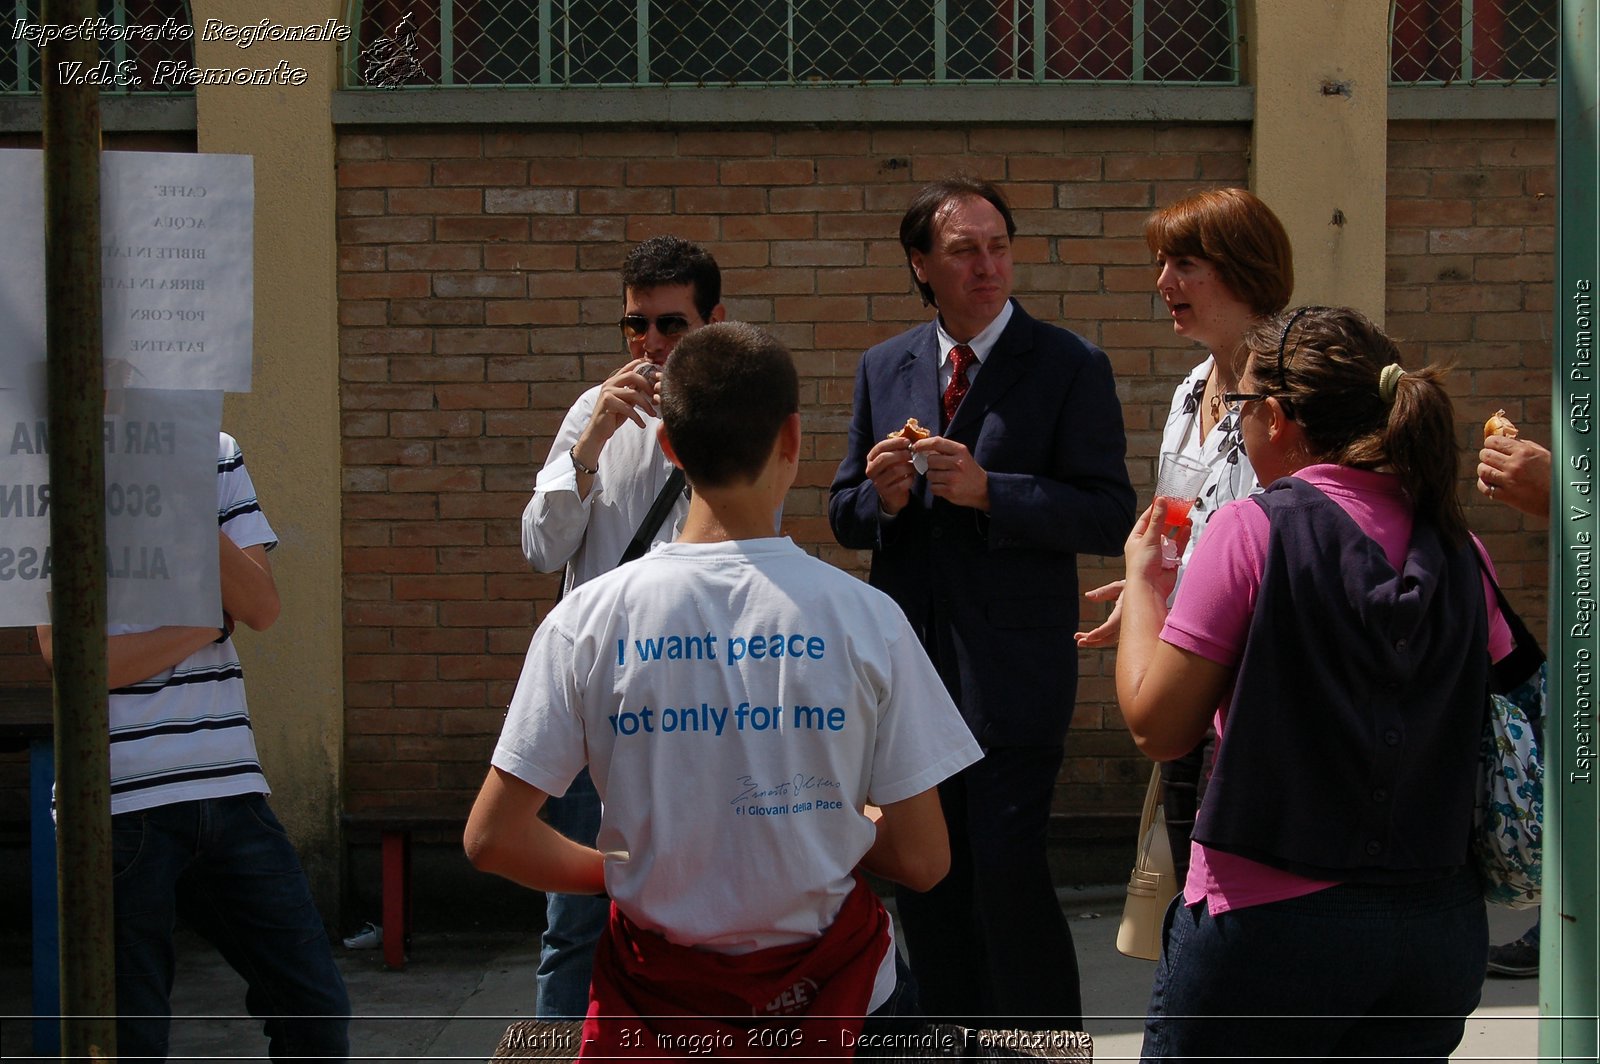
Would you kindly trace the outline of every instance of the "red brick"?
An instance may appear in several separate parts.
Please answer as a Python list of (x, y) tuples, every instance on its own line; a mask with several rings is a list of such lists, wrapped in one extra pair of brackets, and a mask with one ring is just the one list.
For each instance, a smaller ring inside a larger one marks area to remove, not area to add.
[(379, 216), (387, 213), (386, 195), (380, 190), (340, 190), (336, 197), (336, 215), (340, 217)]
[(512, 329), (487, 328), (483, 329), (457, 329), (439, 330), (434, 334), (435, 350), (439, 355), (454, 355), (458, 354), (485, 355), (519, 354), (527, 350), (526, 332)]
[(502, 439), (469, 439), (441, 441), (436, 445), (437, 461), (441, 466), (462, 464), (477, 465), (527, 464), (532, 461), (531, 444), (526, 440)]
[(366, 354), (425, 353), (430, 349), (431, 335), (425, 330), (348, 328), (340, 330), (340, 344), (342, 353), (353, 355)]
[(497, 494), (487, 492), (459, 494), (442, 496), (440, 500), (440, 516), (451, 520), (477, 518), (498, 522), (509, 522), (518, 520), (528, 500), (528, 487), (525, 477), (518, 484), (515, 491), (508, 491)]
[(439, 608), (434, 604), (422, 602), (397, 603), (347, 604), (344, 611), (346, 623), (352, 625), (370, 625), (396, 627), (431, 627), (439, 622)]
[(1003, 182), (1005, 178), (1006, 158), (1000, 155), (977, 155), (962, 153), (953, 155), (913, 155), (911, 172), (912, 180), (919, 183), (943, 179), (955, 174), (962, 173), (997, 182)]
[[(483, 684), (440, 681), (432, 682), (396, 683), (394, 692), (395, 706), (400, 707), (419, 706), (436, 709), (482, 706), (484, 700)], [(435, 723), (442, 733), (447, 731), (443, 724), (452, 714), (434, 713)], [(457, 634), (457, 630), (446, 630), (436, 634), (448, 636)], [(496, 727), (494, 734), (499, 734)]]
[(835, 155), (854, 155), (863, 156), (871, 153), (871, 133), (866, 130), (815, 129), (780, 131), (777, 135), (773, 153), (780, 156), (789, 155), (816, 157)]
[(476, 159), (468, 161), (442, 161), (433, 166), (433, 182), (437, 185), (503, 186), (524, 184), (527, 180), (528, 164), (524, 159)]
[(863, 245), (857, 241), (819, 241), (776, 242), (772, 243), (772, 264), (779, 267), (792, 266), (860, 266), (864, 260)]
[(431, 410), (431, 393), (423, 412), (402, 411), (390, 415), (391, 431), (398, 437), (455, 437), (476, 436), (482, 432), (483, 416), (481, 412), (468, 410), (454, 411)]
[(431, 219), (424, 217), (384, 217), (380, 218), (341, 218), (338, 223), (338, 240), (341, 245), (372, 243), (381, 244), (416, 243), (428, 241), (433, 238), (433, 228)]
[(572, 214), (577, 208), (577, 192), (568, 189), (537, 187), (488, 189), (483, 195), (486, 212), (492, 214), (505, 213), (509, 214), (552, 215)]
[(507, 245), (500, 248), (483, 248), (483, 269), (498, 270), (572, 270), (579, 254), (569, 245), (545, 245), (541, 243), (523, 243), (523, 245)]
[(706, 215), (638, 215), (627, 218), (624, 235), (628, 243), (636, 243), (659, 235), (675, 235), (685, 239), (708, 244), (718, 236), (718, 222), (715, 217)]
[(707, 158), (672, 158), (659, 162), (627, 162), (627, 183), (645, 187), (654, 184), (666, 184), (670, 186), (684, 186), (688, 184), (717, 184), (717, 163)]
[(967, 139), (965, 132), (954, 130), (922, 129), (877, 129), (872, 132), (872, 155), (909, 155), (932, 152), (959, 154), (967, 149)]
[(343, 274), (338, 279), (340, 299), (378, 299), (415, 298), (426, 296), (430, 290), (427, 275), (386, 272), (376, 273)]
[[(499, 243), (520, 242), (528, 240), (531, 229), (528, 217), (512, 216), (493, 216), (489, 217), (459, 216), (455, 217), (442, 217), (436, 220), (438, 239), (444, 241)], [(485, 263), (491, 268), (504, 268)], [(485, 249), (486, 254), (493, 249)]]
[(439, 410), (470, 409), (500, 409), (524, 407), (528, 405), (528, 386), (520, 383), (481, 383), (477, 384), (441, 384), (434, 389)]
[(1475, 168), (1465, 171), (1451, 171), (1435, 172), (1432, 177), (1430, 194), (1439, 198), (1463, 198), (1476, 200), (1488, 197), (1520, 196), (1523, 192), (1523, 176), (1521, 170), (1488, 170)]
[(391, 573), (396, 572), (419, 573), (430, 573), (435, 571), (434, 551), (426, 548), (375, 548), (367, 549), (347, 547), (343, 554), (345, 573)]
[(1008, 166), (1008, 178), (1013, 181), (1095, 182), (1101, 179), (1102, 161), (1098, 156), (1020, 155), (1010, 158)]
[(764, 189), (747, 187), (693, 186), (674, 190), (641, 190), (671, 197), (671, 208), (677, 212), (694, 214), (705, 213), (737, 215), (744, 214), (764, 214), (767, 208), (767, 193)]
[(406, 382), (481, 381), (486, 373), (484, 359), (468, 356), (429, 356), (417, 358), (394, 358), (390, 360), (390, 377), (395, 382)]
[(673, 192), (665, 188), (597, 188), (582, 190), (579, 195), (578, 210), (585, 214), (620, 214), (641, 213), (658, 214), (673, 211)]
[(432, 281), (434, 296), (444, 298), (458, 297), (463, 298), (490, 299), (515, 298), (520, 296), (526, 291), (526, 283), (520, 275), (475, 272), (469, 275), (448, 275), (435, 277)]
[[(449, 601), (480, 601), (483, 597), (483, 579), (481, 575), (469, 574), (452, 574), (448, 575), (397, 575), (394, 580), (396, 601), (418, 600), (435, 601), (442, 604)], [(427, 675), (406, 678), (428, 678)]]
[(472, 628), (495, 627), (532, 627), (534, 616), (533, 603), (510, 601), (478, 601), (474, 602), (446, 602), (439, 605), (439, 623), (447, 627), (468, 627)]
[(358, 134), (343, 132), (336, 139), (336, 156), (339, 161), (381, 159), (386, 155), (386, 137), (375, 134)]
[(623, 132), (602, 131), (583, 133), (582, 157), (647, 157), (653, 160), (667, 160), (676, 154), (675, 134), (668, 132), (652, 132), (631, 130)]
[(454, 546), (482, 544), (484, 537), (484, 529), (481, 523), (462, 521), (449, 522), (439, 521), (425, 524), (408, 524), (396, 526), (393, 530), (393, 542), (395, 546), (433, 546), (450, 545)]
[(775, 213), (800, 212), (855, 212), (863, 209), (864, 201), (862, 190), (858, 188), (831, 186), (819, 186), (802, 188), (773, 188), (769, 194), (770, 209)]
[(520, 674), (523, 662), (521, 658), (506, 656), (469, 655), (440, 657), (439, 662), (439, 677), (444, 680), (496, 679), (515, 681)]
[(535, 241), (570, 243), (593, 241), (622, 241), (626, 235), (623, 219), (607, 217), (577, 217), (567, 218), (548, 216), (539, 216), (531, 220), (530, 238)]
[(575, 325), (579, 322), (578, 305), (570, 300), (537, 299), (497, 301), (486, 306), (485, 323), (491, 325)]
[(386, 261), (385, 249), (377, 246), (356, 246), (339, 249), (338, 265), (339, 271), (375, 271), (385, 269)]
[(434, 662), (429, 658), (412, 655), (358, 655), (346, 654), (344, 666), (346, 679), (358, 682), (432, 679), (436, 674)]
[(337, 166), (338, 185), (342, 188), (364, 188), (415, 187), (427, 186), (430, 182), (430, 165), (426, 162), (371, 161), (367, 162), (342, 162)]
[(731, 160), (720, 164), (718, 173), (722, 183), (732, 185), (801, 185), (814, 183), (815, 177), (815, 166), (811, 160), (801, 159)]
[(468, 326), (485, 324), (484, 305), (481, 301), (465, 300), (447, 300), (432, 298), (413, 301), (393, 301), (390, 308), (392, 323), (399, 325)]
[(848, 156), (827, 156), (816, 158), (816, 181), (821, 186), (853, 186), (870, 183), (877, 184), (891, 183), (904, 185), (911, 181), (910, 162), (908, 158), (865, 155)]
[(435, 215), (472, 215), (483, 213), (485, 194), (481, 190), (467, 188), (453, 189), (428, 188), (391, 190), (388, 196), (390, 214), (398, 215), (418, 214)]
[[(404, 246), (391, 248), (388, 252), (389, 270), (433, 271), (438, 270), (478, 270), (481, 265), (481, 254), (476, 247), (451, 244), (431, 244), (422, 246)], [(425, 286), (421, 295), (429, 294)]]
[(473, 157), (482, 155), (482, 135), (476, 132), (442, 133), (397, 132), (389, 136), (389, 155), (394, 158), (413, 157), (427, 159), (458, 157)]
[(502, 130), (485, 134), (483, 143), (484, 155), (489, 157), (518, 156), (531, 158), (536, 166), (547, 160), (559, 160), (564, 156), (581, 158), (581, 137), (578, 133), (549, 130)]

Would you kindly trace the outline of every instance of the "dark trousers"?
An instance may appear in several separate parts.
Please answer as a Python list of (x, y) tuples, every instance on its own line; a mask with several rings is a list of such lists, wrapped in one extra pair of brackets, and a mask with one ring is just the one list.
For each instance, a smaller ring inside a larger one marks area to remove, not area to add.
[(175, 963), (173, 932), (179, 916), (213, 944), (247, 983), (246, 1006), (263, 1024), (271, 1059), (345, 1060), (348, 1055), (349, 1000), (294, 846), (261, 794), (183, 802), (112, 817), (118, 1051), (123, 1059), (166, 1059)]
[(924, 1011), (932, 1018), (981, 1026), (1082, 1029), (1078, 970), (1070, 932), (1054, 889), (1046, 857), (1046, 831), (1054, 787), (1063, 757), (1063, 747), (989, 748), (983, 759), (941, 784), (939, 791), (950, 838), (953, 863), (949, 875), (929, 892), (898, 888), (896, 895), (911, 967), (915, 974)]
[(1465, 1018), (1478, 1006), (1487, 956), (1487, 912), (1475, 872), (1465, 869), (1447, 878), (1417, 885), (1340, 885), (1297, 898), (1211, 915), (1206, 902), (1184, 907), (1181, 893), (1168, 909), (1163, 947), (1147, 1016), (1142, 1060), (1367, 1059), (1445, 1060), (1462, 1039)]

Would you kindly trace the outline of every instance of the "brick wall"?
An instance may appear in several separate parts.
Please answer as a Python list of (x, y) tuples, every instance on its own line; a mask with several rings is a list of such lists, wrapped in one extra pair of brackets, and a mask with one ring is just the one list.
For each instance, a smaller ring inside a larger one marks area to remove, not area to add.
[(1553, 122), (1395, 122), (1389, 128), (1387, 326), (1409, 357), (1455, 364), (1451, 385), (1460, 424), (1463, 482), (1469, 523), (1487, 545), (1512, 604), (1542, 640), (1546, 629), (1548, 520), (1522, 515), (1471, 490), (1484, 419), (1502, 406), (1528, 438), (1550, 443), (1553, 310), (1556, 134)]
[[(348, 805), (353, 809), (408, 803), (428, 794), (443, 808), (465, 809), (480, 783), (532, 629), (551, 603), (557, 578), (529, 573), (519, 551), (518, 518), (566, 408), (625, 359), (615, 325), (621, 303), (616, 271), (629, 244), (664, 231), (705, 242), (723, 266), (729, 316), (767, 325), (792, 348), (801, 367), (807, 455), (785, 509), (784, 532), (814, 554), (860, 574), (865, 556), (836, 547), (826, 523), (826, 489), (843, 451), (855, 368), (862, 350), (928, 316), (912, 293), (896, 237), (898, 220), (918, 184), (961, 167), (1003, 182), (1018, 217), (1016, 292), (1031, 314), (1078, 330), (1111, 353), (1130, 434), (1129, 462), (1136, 485), (1147, 488), (1172, 387), (1198, 357), (1153, 310), (1153, 269), (1141, 233), (1148, 210), (1199, 186), (1245, 182), (1246, 128), (1142, 125), (1076, 128), (682, 132), (349, 131), (339, 139), (339, 199)], [(1083, 655), (1078, 707), (1056, 807), (1065, 813), (1136, 810), (1146, 774), (1114, 710), (1110, 655)], [(1110, 569), (1094, 559), (1084, 564), (1085, 589), (1108, 580)]]

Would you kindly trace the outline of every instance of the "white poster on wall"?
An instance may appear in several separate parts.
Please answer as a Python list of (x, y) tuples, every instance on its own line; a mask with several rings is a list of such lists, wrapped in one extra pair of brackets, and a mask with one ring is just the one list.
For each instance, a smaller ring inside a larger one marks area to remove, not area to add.
[[(103, 422), (107, 543), (106, 566), (109, 622), (122, 624), (220, 626), (222, 614), (218, 565), (217, 466), (222, 397), (220, 392), (129, 390), (109, 394)], [(50, 442), (45, 418), (33, 412), (23, 389), (0, 391), (0, 626), (32, 625), (49, 622), (48, 594), (54, 572), (78, 561), (55, 553), (49, 540), (53, 495), (49, 469)]]
[[(106, 382), (109, 387), (249, 392), (251, 384), (253, 309), (253, 168), (250, 156), (107, 151), (101, 155), (101, 230), (102, 314)], [(0, 387), (8, 386), (23, 367), (44, 357), (45, 304), (43, 153), (36, 150), (0, 149)]]

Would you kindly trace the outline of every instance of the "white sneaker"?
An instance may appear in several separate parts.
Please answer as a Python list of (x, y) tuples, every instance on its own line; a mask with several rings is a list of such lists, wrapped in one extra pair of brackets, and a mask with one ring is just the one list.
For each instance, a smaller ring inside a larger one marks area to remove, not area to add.
[(352, 950), (368, 950), (380, 948), (382, 942), (382, 928), (369, 921), (359, 932), (342, 940), (345, 947)]

